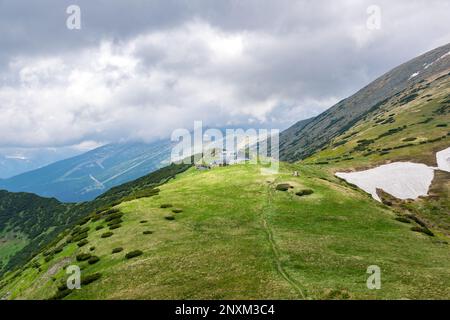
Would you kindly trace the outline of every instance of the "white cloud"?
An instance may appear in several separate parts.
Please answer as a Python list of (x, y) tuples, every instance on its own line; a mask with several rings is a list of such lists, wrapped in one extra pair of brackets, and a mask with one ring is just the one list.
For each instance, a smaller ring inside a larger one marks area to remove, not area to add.
[[(44, 34), (37, 34), (22, 21), (22, 28), (30, 33), (23, 42), (29, 50), (6, 46), (17, 28), (1, 28), (0, 41), (4, 54), (0, 53), (0, 58), (7, 60), (6, 68), (0, 70), (0, 147), (30, 147), (95, 146), (100, 143), (134, 139), (148, 141), (156, 138), (169, 136), (173, 129), (181, 127), (191, 128), (194, 120), (201, 120), (207, 125), (250, 124), (254, 126), (277, 126), (283, 128), (297, 121), (317, 114), (359, 89), (377, 76), (416, 55), (450, 41), (446, 19), (448, 4), (439, 0), (403, 2), (401, 6), (389, 1), (378, 1), (382, 11), (382, 29), (373, 31), (366, 29), (368, 1), (349, 1), (321, 3), (314, 2), (268, 1), (263, 6), (258, 2), (224, 2), (209, 5), (194, 3), (186, 15), (175, 12), (164, 12), (170, 24), (160, 23), (147, 28), (144, 22), (155, 22), (131, 6), (121, 16), (117, 26), (113, 24), (117, 15), (107, 16), (117, 8), (112, 4), (107, 12), (93, 10), (86, 1), (81, 9), (99, 19), (86, 22), (79, 34), (56, 34), (53, 43), (48, 34), (48, 28)], [(96, 25), (97, 21), (113, 29), (114, 41), (103, 25)], [(89, 45), (82, 41), (75, 37), (89, 39)], [(42, 39), (35, 45), (30, 39)], [(72, 38), (74, 47), (68, 46)]]

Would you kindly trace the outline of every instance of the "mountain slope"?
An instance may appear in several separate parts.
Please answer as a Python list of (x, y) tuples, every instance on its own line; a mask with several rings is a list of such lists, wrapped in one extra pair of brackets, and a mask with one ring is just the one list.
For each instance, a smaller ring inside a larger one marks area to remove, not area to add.
[[(374, 81), (350, 97), (343, 100), (321, 114), (305, 125), (300, 127), (296, 130), (298, 124), (282, 133), (280, 137), (280, 159), (288, 161), (297, 161), (306, 158), (322, 148), (333, 138), (345, 132), (369, 113), (376, 110), (389, 99), (426, 79), (450, 72), (450, 43), (424, 54), (395, 68)], [(295, 135), (289, 134), (293, 131), (297, 131)]]
[(0, 148), (0, 181), (29, 171), (37, 169), (58, 161), (81, 154), (82, 152), (72, 147), (67, 147), (59, 149), (45, 148)]
[(77, 222), (82, 221), (85, 216), (102, 208), (108, 208), (127, 199), (132, 199), (157, 194), (155, 187), (173, 178), (177, 174), (187, 170), (191, 165), (171, 165), (158, 170), (135, 181), (119, 187), (113, 188), (93, 201), (77, 204), (64, 204), (55, 199), (43, 198), (33, 194), (23, 193), (12, 193), (0, 190), (0, 263), (0, 274), (22, 264), (32, 257), (37, 251), (55, 239), (65, 229), (72, 226)]
[[(87, 244), (80, 247), (74, 242), (67, 243), (68, 233), (54, 248), (61, 246), (62, 252), (56, 252), (46, 261), (50, 248), (37, 256), (19, 271), (7, 275), (0, 284), (0, 296), (11, 299), (44, 299), (54, 297), (73, 299), (255, 299), (278, 298), (294, 299), (423, 298), (449, 298), (450, 271), (450, 252), (447, 246), (429, 236), (411, 231), (411, 225), (394, 220), (397, 216), (390, 208), (374, 201), (370, 197), (339, 180), (317, 166), (283, 165), (279, 174), (269, 176), (261, 174), (260, 167), (253, 165), (237, 165), (204, 171), (190, 169), (162, 186), (158, 195), (124, 202), (116, 207), (123, 215), (115, 217), (108, 213), (92, 215), (92, 220), (85, 224)], [(81, 290), (58, 289), (67, 276), (63, 267), (69, 264), (78, 264), (82, 270), (82, 279), (95, 279), (93, 283), (82, 285)], [(368, 290), (366, 286), (366, 270), (369, 265), (379, 265), (382, 271), (382, 290)], [(82, 252), (96, 257), (90, 262), (76, 260)], [(288, 191), (276, 191), (279, 183), (289, 183), (293, 188)], [(297, 191), (308, 188), (314, 191), (311, 195), (296, 196)], [(127, 259), (126, 254), (139, 249), (135, 257)], [(302, 173), (298, 178), (291, 175), (294, 169)]]
[(31, 192), (46, 197), (53, 197), (66, 202), (78, 202), (91, 200), (113, 187), (145, 175), (168, 164), (170, 158), (171, 146), (170, 141), (159, 141), (150, 144), (136, 143), (110, 144), (96, 149), (75, 157), (57, 162), (48, 166), (7, 179), (0, 182), (0, 188), (15, 192)]

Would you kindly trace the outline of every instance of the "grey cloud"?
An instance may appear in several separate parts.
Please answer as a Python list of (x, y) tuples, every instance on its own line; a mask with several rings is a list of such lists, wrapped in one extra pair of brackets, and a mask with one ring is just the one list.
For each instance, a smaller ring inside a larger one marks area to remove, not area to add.
[[(448, 1), (375, 1), (382, 9), (382, 29), (371, 31), (366, 28), (367, 8), (373, 1), (324, 1), (258, 0), (202, 1), (198, 0), (140, 1), (71, 1), (67, 0), (15, 1), (0, 0), (0, 122), (1, 146), (18, 147), (62, 147), (89, 141), (111, 142), (126, 139), (149, 140), (169, 135), (173, 128), (192, 126), (193, 120), (202, 120), (209, 125), (223, 126), (230, 123), (284, 128), (296, 121), (319, 113), (357, 90), (391, 68), (426, 51), (450, 41), (447, 23), (450, 11)], [(80, 5), (82, 12), (82, 31), (69, 31), (65, 25), (65, 8), (72, 3)]]

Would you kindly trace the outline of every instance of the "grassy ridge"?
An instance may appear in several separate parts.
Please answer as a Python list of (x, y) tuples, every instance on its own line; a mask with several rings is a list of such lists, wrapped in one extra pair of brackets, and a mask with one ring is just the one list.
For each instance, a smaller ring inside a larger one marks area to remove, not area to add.
[[(43, 254), (39, 255), (18, 273), (10, 273), (0, 283), (0, 296), (11, 298), (50, 298), (58, 292), (57, 286), (65, 279), (63, 267), (71, 262), (80, 265), (84, 275), (102, 274), (100, 278), (67, 295), (67, 299), (187, 299), (284, 298), (288, 299), (431, 298), (450, 298), (447, 289), (450, 285), (450, 254), (447, 245), (423, 234), (411, 231), (409, 225), (395, 220), (396, 215), (391, 209), (370, 199), (367, 195), (348, 186), (317, 166), (283, 165), (280, 174), (268, 176), (262, 174), (257, 166), (240, 165), (214, 169), (206, 172), (191, 169), (160, 187), (159, 195), (125, 202), (115, 207), (122, 212), (120, 227), (110, 231), (114, 234), (106, 239), (101, 236), (108, 231), (106, 216), (86, 222), (88, 243), (80, 248), (76, 243), (69, 243), (47, 263)], [(366, 268), (374, 263), (382, 268), (382, 290), (368, 290), (366, 286)], [(101, 259), (94, 264), (76, 261), (76, 255), (86, 252)], [(140, 249), (144, 254), (127, 260), (126, 253)], [(278, 183), (287, 183), (293, 187), (285, 191), (276, 191)], [(296, 192), (305, 189), (313, 190), (312, 194), (297, 197)], [(299, 177), (292, 177), (293, 170), (301, 171)], [(114, 248), (124, 248), (120, 252), (112, 253)]]

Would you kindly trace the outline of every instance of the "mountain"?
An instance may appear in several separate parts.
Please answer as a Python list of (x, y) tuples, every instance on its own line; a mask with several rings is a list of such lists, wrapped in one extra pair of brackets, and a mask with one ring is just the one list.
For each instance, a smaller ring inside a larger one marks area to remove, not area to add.
[(55, 162), (58, 161), (81, 154), (83, 152), (75, 148), (68, 147), (57, 149), (49, 148), (0, 148), (0, 180), (8, 178), (30, 171), (35, 170)]
[[(63, 204), (55, 199), (43, 198), (33, 194), (23, 193), (12, 193), (5, 191), (0, 191), (0, 271), (13, 259), (16, 253), (20, 251), (26, 252), (35, 251), (43, 243), (55, 236), (61, 229), (57, 227), (70, 225), (70, 221), (79, 218), (79, 216), (67, 214), (72, 205)], [(30, 243), (32, 248), (28, 248), (24, 250)], [(56, 233), (51, 231), (57, 228)]]
[(450, 43), (422, 55), (393, 69), (380, 77), (350, 97), (341, 101), (312, 120), (306, 122), (300, 122), (283, 132), (280, 137), (280, 159), (287, 161), (297, 161), (305, 158), (324, 147), (330, 140), (343, 133), (360, 121), (367, 115), (373, 113), (392, 99), (396, 99), (399, 95), (403, 95), (405, 99), (412, 99), (416, 93), (412, 92), (409, 98), (404, 93), (410, 91), (412, 87), (419, 85), (428, 79), (440, 77), (450, 72)]
[(24, 173), (14, 177), (0, 181), (0, 189), (5, 189), (14, 192), (30, 192), (45, 197), (54, 197), (61, 201), (68, 202), (78, 202), (91, 200), (113, 187), (145, 175), (169, 163), (171, 148), (170, 141), (165, 140), (147, 144), (143, 143), (123, 143), (106, 145), (78, 156), (57, 162), (33, 171)]
[[(307, 166), (300, 164), (282, 164), (278, 174), (262, 175), (259, 166), (241, 164), (204, 171), (191, 168), (161, 186), (157, 195), (122, 202), (110, 210), (92, 213), (77, 226), (60, 235), (54, 245), (48, 246), (18, 270), (5, 275), (0, 282), (0, 297), (7, 299), (274, 299), (449, 299), (448, 285), (450, 281), (450, 252), (447, 245), (438, 238), (411, 230), (419, 225), (412, 220), (405, 223), (397, 220), (401, 217), (389, 208), (375, 201), (364, 193), (340, 180), (319, 166)], [(368, 290), (366, 286), (367, 268), (371, 265), (378, 265), (386, 276), (381, 290)], [(65, 285), (67, 276), (63, 269), (68, 264), (76, 264), (82, 269), (80, 290), (68, 290)], [(300, 171), (300, 176), (293, 176), (292, 171)]]
[(75, 223), (83, 220), (85, 216), (103, 208), (108, 208), (123, 201), (156, 194), (158, 191), (155, 187), (171, 179), (177, 174), (188, 169), (191, 165), (170, 165), (122, 186), (112, 188), (93, 201), (76, 204), (70, 204), (62, 203), (53, 198), (45, 198), (29, 193), (13, 193), (5, 191), (0, 191), (0, 274), (3, 269), (8, 270), (24, 262), (40, 249), (56, 238), (58, 234)]
[[(0, 298), (7, 299), (450, 299), (450, 215), (450, 173), (437, 166), (436, 153), (450, 147), (450, 75), (448, 55), (440, 48), (425, 65), (418, 63), (425, 70), (437, 68), (418, 81), (413, 80), (421, 74), (416, 68), (409, 77), (402, 77), (405, 83), (386, 79), (385, 83), (389, 88), (396, 82), (397, 90), (368, 85), (375, 97), (385, 92), (390, 94), (364, 111), (358, 104), (346, 104), (347, 112), (335, 108), (313, 119), (302, 121), (283, 134), (285, 154), (293, 161), (301, 154), (302, 161), (281, 162), (279, 172), (270, 172), (261, 165), (241, 164), (202, 170), (186, 165), (171, 165), (136, 180), (113, 188), (91, 202), (75, 205), (67, 211), (71, 215), (80, 215), (77, 220), (19, 262), (11, 258), (0, 281)], [(359, 171), (397, 162), (425, 163), (433, 174), (427, 194), (413, 199), (399, 199), (381, 189), (376, 191), (381, 201), (376, 201), (370, 194), (338, 177), (335, 172)], [(82, 269), (80, 290), (69, 290), (66, 285), (67, 277), (65, 266), (76, 264)], [(381, 269), (382, 290), (368, 290), (368, 266), (377, 266)], [(303, 136), (305, 128), (311, 127), (315, 133), (321, 123), (318, 119), (334, 125), (326, 125), (316, 139), (324, 142), (306, 144)], [(21, 219), (20, 209), (13, 207), (8, 214)], [(331, 115), (341, 114), (346, 120), (332, 121)], [(357, 100), (363, 102), (372, 98), (362, 95)], [(295, 145), (306, 145), (306, 149), (296, 149)], [(341, 121), (347, 125), (333, 126)]]

